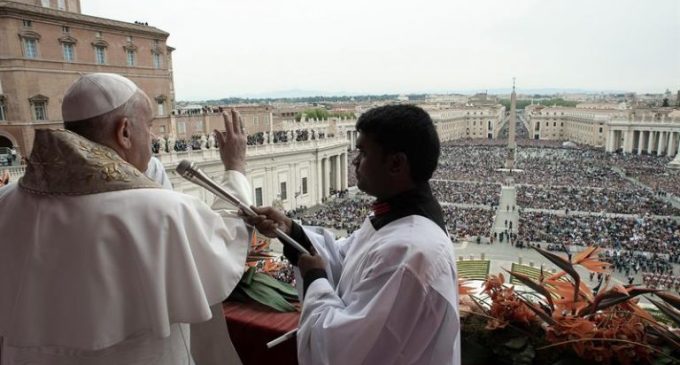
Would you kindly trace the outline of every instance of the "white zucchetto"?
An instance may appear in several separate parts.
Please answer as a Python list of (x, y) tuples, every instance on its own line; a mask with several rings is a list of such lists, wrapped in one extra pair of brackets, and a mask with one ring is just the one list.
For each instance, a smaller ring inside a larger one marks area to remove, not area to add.
[(82, 76), (71, 85), (65, 94), (62, 105), (62, 114), (64, 122), (80, 121), (99, 116), (114, 110), (127, 102), (134, 94), (139, 89), (132, 81), (120, 75), (109, 73), (93, 73)]

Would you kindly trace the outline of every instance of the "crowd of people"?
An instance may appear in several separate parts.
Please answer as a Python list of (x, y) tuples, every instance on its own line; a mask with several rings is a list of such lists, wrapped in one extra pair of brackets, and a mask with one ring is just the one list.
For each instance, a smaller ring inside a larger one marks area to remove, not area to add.
[(442, 209), (449, 234), (455, 239), (466, 237), (478, 237), (482, 236), (487, 237), (490, 235), (491, 227), (493, 222), (492, 219), (494, 211), (489, 209), (475, 208), (466, 208), (450, 205), (444, 205)]
[(300, 142), (304, 141), (322, 139), (326, 138), (325, 132), (307, 129), (300, 129), (292, 131), (279, 130), (270, 132), (258, 132), (252, 133), (247, 136), (247, 145), (259, 145), (271, 143), (285, 143), (293, 141)]
[(600, 259), (612, 264), (614, 269), (628, 277), (632, 276), (640, 272), (644, 273), (659, 274), (668, 274), (673, 272), (672, 263), (678, 263), (678, 256), (677, 251), (674, 255), (663, 253), (654, 253), (635, 251), (626, 251), (611, 249), (605, 249), (600, 254)]
[(680, 170), (671, 170), (661, 167), (659, 168), (648, 169), (636, 168), (629, 168), (625, 169), (626, 175), (636, 179), (656, 192), (661, 196), (668, 196), (669, 193), (680, 198), (680, 184), (678, 183), (680, 180)]
[[(612, 169), (609, 161), (603, 158), (604, 154), (594, 150), (535, 147), (518, 148), (515, 168), (522, 171), (512, 173), (515, 183), (546, 186), (579, 186), (621, 188), (627, 188), (632, 184)], [(476, 146), (468, 145), (447, 145), (443, 147), (439, 168), (435, 174), (434, 179), (496, 183), (503, 183), (506, 177), (498, 170), (504, 166), (507, 152), (504, 146), (490, 143)]]
[[(311, 208), (302, 207), (287, 212), (288, 216), (299, 221), (305, 225), (320, 226), (342, 230), (349, 234), (359, 228), (365, 218), (371, 211), (371, 199), (363, 195), (348, 197), (344, 195), (338, 198), (329, 200), (324, 205)], [(462, 207), (447, 204), (442, 207), (448, 232), (454, 240), (461, 238), (486, 237), (490, 235), (494, 211), (490, 209)]]
[(669, 203), (658, 198), (657, 194), (647, 189), (633, 186), (624, 190), (604, 188), (586, 188), (562, 186), (558, 187), (540, 187), (532, 185), (519, 185), (517, 191), (517, 202), (518, 206), (540, 209), (597, 212), (619, 213), (624, 214), (642, 214), (649, 213), (655, 215), (680, 215), (680, 209), (675, 208)]
[(680, 255), (680, 223), (672, 218), (653, 218), (645, 216), (635, 218), (604, 215), (561, 215), (539, 212), (521, 212), (518, 236), (525, 241), (555, 243), (562, 243), (568, 246), (574, 245), (581, 246), (597, 245), (601, 247), (614, 249), (620, 252), (644, 252), (662, 254), (667, 254), (669, 259)]
[(499, 203), (501, 185), (493, 183), (464, 182), (443, 180), (431, 180), (430, 183), (433, 193), (438, 201), (448, 203), (455, 203), (496, 206)]
[(333, 228), (337, 230), (343, 230), (350, 234), (359, 228), (363, 221), (370, 211), (370, 200), (365, 196), (347, 198), (346, 193), (340, 198), (327, 200), (326, 204), (310, 209), (299, 209), (287, 212), (290, 217), (300, 221), (303, 225), (318, 226)]
[[(600, 253), (600, 260), (611, 263), (615, 271), (625, 276), (629, 285), (642, 285), (654, 289), (680, 291), (680, 275), (674, 275), (673, 263), (678, 263), (678, 256), (659, 254), (655, 253), (620, 251), (609, 249)], [(639, 273), (642, 279), (636, 283), (636, 277)]]

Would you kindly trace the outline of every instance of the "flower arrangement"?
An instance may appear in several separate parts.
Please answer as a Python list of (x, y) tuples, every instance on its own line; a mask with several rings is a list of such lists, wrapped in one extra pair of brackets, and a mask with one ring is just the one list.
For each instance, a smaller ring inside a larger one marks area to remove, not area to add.
[[(601, 281), (595, 289), (589, 288), (581, 279), (575, 267), (579, 266), (590, 272), (609, 272), (611, 265), (597, 260), (598, 248), (590, 247), (568, 259), (547, 251), (534, 248), (543, 256), (563, 271), (547, 276), (542, 271), (537, 281), (519, 272), (508, 272), (526, 287), (520, 288), (506, 284), (503, 274), (492, 275), (485, 281), (481, 295), (472, 294), (467, 281), (460, 282), (463, 353), (463, 364), (671, 364), (680, 363), (680, 337), (677, 328), (680, 324), (680, 297), (663, 291), (633, 286), (610, 285)], [(674, 328), (658, 321), (638, 303), (640, 295), (649, 295), (648, 299), (674, 324)]]

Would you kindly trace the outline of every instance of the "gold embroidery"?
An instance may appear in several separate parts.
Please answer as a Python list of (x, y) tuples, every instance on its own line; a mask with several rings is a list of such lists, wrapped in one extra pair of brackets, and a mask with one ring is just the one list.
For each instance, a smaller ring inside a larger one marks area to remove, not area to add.
[(34, 193), (54, 195), (80, 195), (139, 188), (159, 188), (160, 186), (149, 179), (134, 167), (119, 157), (117, 153), (105, 146), (95, 143), (69, 131), (61, 130), (36, 130), (34, 147), (30, 157), (25, 175), (20, 179), (19, 184), (22, 189)]

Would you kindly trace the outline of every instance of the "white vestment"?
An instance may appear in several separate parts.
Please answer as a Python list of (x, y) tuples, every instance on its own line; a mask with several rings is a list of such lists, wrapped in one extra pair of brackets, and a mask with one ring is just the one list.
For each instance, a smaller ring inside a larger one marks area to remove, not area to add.
[(298, 335), (298, 354), (300, 365), (338, 364), (343, 365), (409, 364), (460, 365), (460, 327), (455, 259), (451, 242), (443, 230), (432, 221), (419, 215), (411, 215), (393, 221), (376, 231), (368, 218), (362, 227), (348, 238), (336, 242), (329, 232), (305, 227), (305, 232), (318, 252), (328, 263), (326, 270), (328, 278), (315, 279), (308, 288), (304, 300)]
[(165, 189), (171, 189), (173, 188), (168, 176), (162, 163), (158, 158), (152, 156), (149, 161), (145, 175), (160, 185)]
[[(221, 302), (230, 294), (242, 275), (249, 242), (246, 226), (234, 213), (223, 210), (218, 213), (192, 196), (158, 188), (142, 188), (73, 196), (30, 193), (13, 184), (0, 189), (0, 298), (0, 364), (98, 364), (192, 364), (189, 324), (205, 322), (217, 315), (222, 322)], [(250, 190), (248, 180), (239, 172), (227, 171), (222, 184), (246, 203), (250, 202)], [(228, 208), (226, 203), (218, 200), (212, 208)]]

